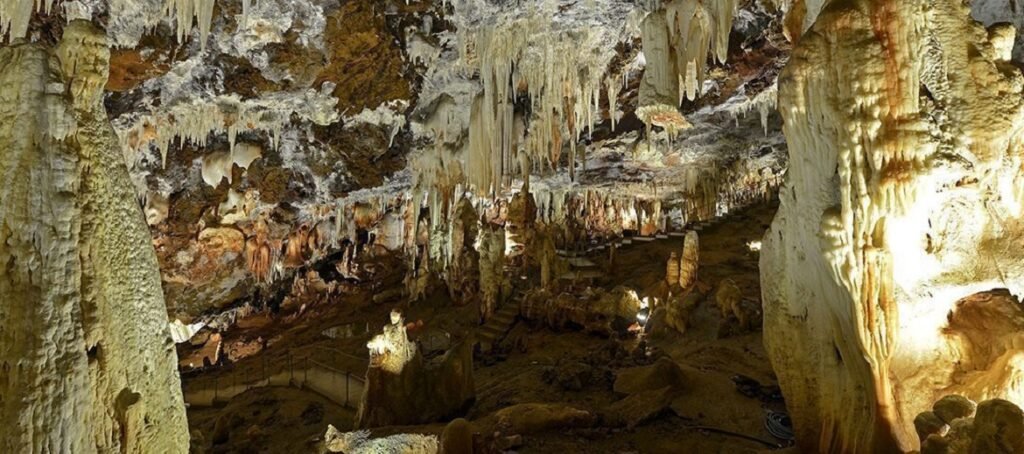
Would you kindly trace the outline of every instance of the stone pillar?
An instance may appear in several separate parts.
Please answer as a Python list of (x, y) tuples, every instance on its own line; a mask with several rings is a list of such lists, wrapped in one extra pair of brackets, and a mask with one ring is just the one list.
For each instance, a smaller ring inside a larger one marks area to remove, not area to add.
[(73, 21), (64, 28), (62, 42), (53, 50), (36, 43), (0, 47), (0, 156), (0, 280), (0, 378), (0, 452), (68, 452), (187, 453), (189, 438), (174, 346), (170, 336), (156, 255), (116, 137), (100, 100), (107, 77), (109, 53), (105, 34), (86, 21)]

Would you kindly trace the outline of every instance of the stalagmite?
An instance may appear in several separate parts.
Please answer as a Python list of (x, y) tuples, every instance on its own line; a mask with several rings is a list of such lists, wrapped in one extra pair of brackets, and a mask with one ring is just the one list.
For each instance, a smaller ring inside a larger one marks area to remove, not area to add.
[(450, 295), (456, 304), (465, 304), (478, 296), (480, 280), (480, 256), (475, 247), (479, 231), (479, 217), (477, 211), (468, 197), (464, 197), (458, 203), (452, 223), (452, 236), (451, 247), (455, 254), (447, 276), (447, 281)]
[(678, 277), (679, 275), (678, 285), (684, 289), (688, 289), (696, 283), (699, 258), (699, 241), (697, 231), (688, 231), (684, 239), (684, 244), (680, 261)]
[(666, 282), (671, 286), (679, 285), (680, 280), (680, 263), (679, 257), (676, 251), (672, 251), (668, 260), (666, 268)]
[(370, 352), (370, 364), (367, 370), (365, 383), (356, 417), (355, 426), (360, 429), (374, 427), (421, 424), (447, 420), (464, 409), (476, 397), (473, 373), (473, 343), (465, 341), (453, 346), (440, 357), (426, 359), (423, 352), (408, 337), (404, 318), (396, 311), (392, 311), (389, 325), (384, 326), (384, 332), (374, 337), (367, 345)]
[(556, 253), (554, 242), (551, 236), (551, 229), (547, 226), (539, 229), (538, 237), (536, 242), (539, 246), (540, 276), (541, 286), (546, 288), (553, 283), (556, 275), (556, 264), (558, 259)]
[(505, 295), (507, 284), (504, 271), (505, 255), (505, 229), (501, 227), (487, 224), (481, 231), (480, 246), (479, 250), (480, 256), (479, 270), (480, 276), (480, 319), (486, 321), (494, 312)]
[(1010, 27), (1001, 25), (987, 31), (970, 18), (968, 9), (960, 0), (902, 1), (858, 0), (831, 4), (800, 39), (779, 82), (779, 105), (792, 158), (776, 219), (764, 237), (760, 260), (766, 346), (791, 413), (799, 443), (804, 452), (887, 452), (919, 449), (913, 418), (951, 387), (974, 401), (998, 396), (1022, 404), (1024, 393), (1020, 379), (1019, 346), (1006, 348), (999, 361), (983, 360), (971, 367), (960, 362), (974, 350), (966, 326), (993, 326), (1002, 318), (956, 301), (1000, 287), (1018, 295), (1024, 288), (1024, 271), (1016, 244), (1023, 240), (1020, 143), (1024, 129), (1024, 79), (1004, 51)]
[(86, 21), (74, 21), (64, 28), (62, 41), (53, 52), (37, 43), (0, 47), (0, 154), (0, 174), (5, 175), (0, 203), (0, 358), (0, 452), (129, 452), (188, 452), (189, 435), (156, 257), (115, 135), (101, 102), (103, 85), (107, 79), (109, 53), (105, 35)]
[(366, 344), (370, 353), (372, 366), (377, 367), (391, 374), (400, 374), (406, 363), (410, 361), (417, 352), (416, 345), (408, 340), (404, 318), (399, 311), (393, 310), (390, 314), (390, 323), (384, 326), (382, 333), (377, 335)]

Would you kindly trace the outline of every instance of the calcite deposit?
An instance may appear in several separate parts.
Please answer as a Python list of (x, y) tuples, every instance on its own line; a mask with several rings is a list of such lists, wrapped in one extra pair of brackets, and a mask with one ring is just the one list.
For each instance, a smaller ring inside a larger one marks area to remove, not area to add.
[[(968, 7), (960, 2), (890, 2), (865, 0), (827, 6), (801, 38), (779, 82), (779, 102), (791, 158), (778, 216), (764, 239), (761, 258), (766, 345), (775, 367), (803, 450), (815, 452), (874, 452), (919, 449), (912, 418), (949, 390), (976, 400), (998, 397), (1020, 401), (1013, 347), (978, 356), (971, 325), (1008, 323), (993, 301), (986, 316), (976, 310), (983, 305), (957, 303), (977, 293), (1002, 288), (1019, 293), (1020, 268), (1010, 245), (1020, 241), (1019, 151), (1024, 80), (1010, 61), (1014, 29), (1002, 23), (986, 28), (972, 20)], [(1006, 335), (999, 329), (982, 335), (990, 343)]]
[(25, 43), (0, 48), (0, 78), (3, 82), (0, 135), (4, 156), (0, 169), (4, 177), (0, 207), (0, 320), (4, 327), (0, 332), (0, 422), (0, 447), (7, 452), (187, 452), (189, 440), (174, 348), (170, 336), (156, 255), (116, 138), (101, 102), (109, 56), (107, 36), (86, 21), (73, 21), (64, 27), (62, 40), (54, 47)]

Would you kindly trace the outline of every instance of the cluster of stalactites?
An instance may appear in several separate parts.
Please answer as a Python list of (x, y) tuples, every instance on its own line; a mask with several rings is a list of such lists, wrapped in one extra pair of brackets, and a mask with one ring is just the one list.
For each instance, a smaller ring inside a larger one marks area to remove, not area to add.
[(777, 83), (771, 85), (752, 97), (748, 98), (746, 102), (741, 103), (735, 106), (731, 106), (726, 109), (727, 113), (732, 117), (738, 126), (740, 116), (745, 116), (750, 112), (756, 110), (760, 116), (761, 123), (766, 136), (768, 132), (768, 121), (770, 113), (777, 109), (778, 89)]
[(709, 52), (717, 62), (725, 62), (728, 52), (728, 39), (736, 9), (736, 0), (673, 0), (662, 4), (647, 15), (641, 26), (646, 67), (640, 89), (636, 114), (647, 126), (648, 132), (653, 125), (665, 128), (673, 138), (678, 131), (691, 127), (677, 108), (684, 99), (694, 100), (700, 95), (705, 79), (706, 66)]
[(674, 0), (663, 4), (670, 45), (676, 57), (677, 75), (681, 82), (679, 92), (680, 103), (684, 95), (689, 100), (697, 99), (704, 81), (707, 58), (709, 52), (717, 62), (722, 63), (726, 61), (728, 50), (728, 41), (736, 8), (736, 0)]
[(254, 9), (259, 9), (262, 0), (242, 0), (242, 25), (248, 24), (249, 12)]
[[(541, 8), (532, 14), (503, 26), (460, 31), (462, 60), (469, 73), (478, 72), (484, 89), (473, 103), (470, 117), (469, 150), (465, 157), (467, 182), (482, 194), (499, 190), (509, 183), (508, 177), (516, 173), (517, 153), (528, 153), (532, 165), (542, 168), (555, 169), (561, 159), (563, 142), (569, 141), (570, 178), (575, 178), (574, 164), (578, 159), (576, 141), (586, 131), (591, 131), (601, 116), (599, 102), (602, 86), (614, 87), (614, 76), (605, 81), (605, 71), (614, 52), (579, 52), (580, 48), (598, 48), (602, 37), (593, 29), (553, 30), (552, 14)], [(516, 96), (522, 92), (528, 95), (532, 117), (528, 119), (517, 115), (513, 106)], [(527, 119), (530, 127), (527, 133)]]
[[(515, 196), (508, 191), (484, 197), (476, 195), (460, 180), (461, 170), (454, 153), (446, 150), (444, 154), (424, 153), (413, 156), (411, 164), (420, 169), (413, 187), (405, 196), (342, 201), (324, 213), (332, 218), (332, 235), (324, 235), (323, 243), (338, 247), (346, 237), (354, 245), (357, 241), (356, 229), (361, 229), (374, 234), (376, 244), (392, 252), (407, 254), (413, 279), (408, 280), (410, 294), (414, 294), (425, 275), (448, 276), (466, 246), (485, 252), (508, 251), (479, 241), (468, 244), (460, 240), (460, 230), (472, 222), (475, 230), (485, 223), (506, 224), (511, 221)], [(737, 208), (771, 196), (776, 192), (780, 177), (774, 168), (696, 168), (672, 193), (673, 206), (664, 206), (657, 189), (649, 188), (655, 196), (646, 195), (643, 188), (536, 189), (532, 195), (535, 202), (526, 216), (548, 226), (558, 226), (560, 244), (567, 247), (588, 243), (590, 239), (619, 237), (629, 231), (651, 235), (725, 214)], [(684, 250), (682, 256), (695, 263), (696, 240), (688, 238), (692, 250)], [(687, 282), (692, 281), (693, 267), (677, 260), (676, 269), (686, 269)], [(263, 266), (266, 271), (273, 271), (275, 266)]]
[(304, 92), (279, 94), (262, 98), (242, 100), (236, 95), (222, 95), (212, 100), (194, 100), (159, 109), (141, 117), (125, 128), (117, 129), (124, 150), (136, 153), (147, 148), (152, 142), (161, 153), (162, 164), (166, 165), (167, 153), (173, 141), (179, 139), (204, 148), (211, 133), (226, 133), (233, 158), (238, 133), (263, 131), (270, 135), (272, 147), (277, 149), (284, 127), (290, 123), (292, 113), (319, 125), (327, 125), (337, 120), (338, 116), (334, 109), (337, 99), (331, 95), (334, 85), (326, 82), (319, 90), (309, 89)]
[(209, 134), (219, 132), (226, 132), (232, 152), (238, 132), (256, 131), (264, 131), (270, 134), (273, 148), (276, 149), (284, 126), (288, 120), (288, 116), (260, 110), (248, 110), (243, 103), (230, 103), (238, 100), (233, 96), (228, 96), (226, 100), (236, 109), (226, 109), (223, 104), (216, 102), (192, 104), (170, 111), (163, 111), (144, 116), (129, 129), (120, 132), (123, 146), (126, 150), (140, 150), (151, 143), (155, 144), (160, 153), (163, 165), (166, 166), (167, 154), (172, 143), (177, 139), (202, 147), (206, 146)]
[[(168, 18), (175, 20), (178, 40), (183, 41), (194, 25), (198, 26), (201, 46), (205, 49), (205, 45), (211, 25), (215, 0), (165, 0), (163, 9)], [(29, 22), (33, 13), (37, 10), (49, 15), (54, 3), (54, 0), (1, 0), (0, 5), (0, 36), (8, 35), (10, 39), (24, 38), (27, 33)], [(245, 0), (243, 5), (251, 1)]]
[[(201, 47), (204, 51), (211, 24), (215, 0), (165, 0), (165, 12), (169, 18), (175, 19), (178, 42), (182, 42), (189, 33), (194, 25), (198, 26), (200, 42)], [(244, 5), (248, 1), (242, 1)]]

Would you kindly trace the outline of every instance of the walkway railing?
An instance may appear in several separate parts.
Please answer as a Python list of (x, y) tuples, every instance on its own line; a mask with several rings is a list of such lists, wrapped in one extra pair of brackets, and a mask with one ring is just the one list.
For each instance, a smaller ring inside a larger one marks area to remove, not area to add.
[(270, 361), (263, 355), (262, 364), (244, 362), (213, 371), (210, 375), (183, 380), (183, 392), (186, 404), (198, 406), (211, 406), (223, 403), (250, 389), (271, 386), (285, 386), (311, 390), (340, 405), (355, 409), (363, 392), (366, 368), (368, 361), (334, 348), (318, 345), (293, 350)]

